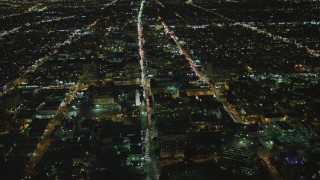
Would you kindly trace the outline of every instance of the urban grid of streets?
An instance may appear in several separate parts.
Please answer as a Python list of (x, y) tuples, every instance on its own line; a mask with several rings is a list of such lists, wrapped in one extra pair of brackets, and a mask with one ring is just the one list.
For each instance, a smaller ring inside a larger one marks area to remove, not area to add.
[[(149, 1), (143, 0), (136, 4), (137, 10), (137, 15), (131, 23), (136, 22), (137, 29), (137, 36), (140, 72), (141, 74), (140, 80), (143, 94), (143, 100), (140, 107), (140, 114), (142, 125), (144, 162), (143, 169), (147, 175), (147, 179), (160, 179), (161, 164), (159, 159), (155, 154), (155, 150), (158, 145), (153, 139), (157, 136), (157, 131), (153, 117), (154, 109), (154, 98), (151, 90), (150, 79), (148, 76), (149, 69), (148, 65), (148, 55), (144, 48), (146, 40), (143, 26), (147, 25), (143, 19), (147, 17), (144, 14), (144, 9), (147, 3), (157, 6), (157, 23), (162, 26), (164, 34), (162, 38), (169, 38), (175, 43), (172, 43), (183, 57), (191, 70), (200, 81), (208, 86), (212, 91), (215, 98), (220, 98), (216, 89), (209, 79), (208, 80), (204, 73), (199, 70), (194, 62), (193, 56), (191, 55), (194, 50), (183, 46), (179, 40), (184, 37), (179, 37), (170, 27), (167, 23), (165, 18), (160, 15), (160, 11), (165, 11), (166, 6), (160, 1)], [(33, 169), (39, 162), (50, 146), (55, 128), (62, 123), (62, 119), (66, 111), (66, 108), (75, 97), (79, 90), (87, 88), (83, 83), (80, 75), (77, 82), (69, 88), (70, 90), (69, 94), (60, 105), (55, 118), (50, 121), (41, 140), (37, 145), (26, 167), (28, 173), (33, 174)], [(193, 7), (211, 14), (223, 21), (229, 22), (240, 26), (248, 31), (270, 37), (275, 41), (285, 44), (291, 44), (311, 55), (315, 57), (320, 57), (319, 51), (310, 48), (302, 43), (272, 33), (266, 30), (260, 29), (250, 24), (240, 22), (224, 16), (204, 7), (195, 4), (190, 0), (186, 4)], [(52, 51), (47, 55), (39, 59), (31, 66), (18, 78), (14, 80), (11, 86), (0, 93), (0, 97), (15, 90), (17, 86), (24, 82), (26, 78), (26, 74), (36, 72), (41, 65), (48, 61), (50, 57), (59, 53), (59, 48), (71, 45), (78, 40), (82, 38), (83, 34), (78, 33), (79, 30), (69, 33), (67, 40), (55, 44)], [(281, 178), (275, 167), (273, 167), (268, 158), (271, 153), (261, 150), (258, 154), (264, 162), (266, 166), (275, 179)], [(10, 35), (28, 26), (48, 22), (46, 21), (37, 21), (30, 24), (26, 23), (8, 30), (0, 32), (0, 39)], [(80, 30), (93, 34), (99, 29), (99, 22), (105, 20), (105, 17), (99, 17)], [(47, 7), (40, 3), (31, 7), (24, 12), (17, 14), (13, 14), (1, 17), (3, 19), (8, 18), (26, 13), (46, 11)], [(247, 123), (238, 117), (234, 110), (224, 106), (225, 110), (228, 112), (235, 122), (245, 124)], [(104, 29), (103, 34), (107, 37), (114, 27), (119, 26), (119, 24), (111, 24), (111, 25)], [(61, 21), (73, 19), (74, 15), (70, 16), (57, 18), (49, 21)], [(122, 1), (116, 0), (102, 6), (106, 8)], [(182, 15), (176, 12), (171, 16), (175, 16), (183, 21)], [(256, 71), (249, 66), (249, 73)], [(106, 48), (103, 44), (99, 44), (100, 48), (105, 49)]]

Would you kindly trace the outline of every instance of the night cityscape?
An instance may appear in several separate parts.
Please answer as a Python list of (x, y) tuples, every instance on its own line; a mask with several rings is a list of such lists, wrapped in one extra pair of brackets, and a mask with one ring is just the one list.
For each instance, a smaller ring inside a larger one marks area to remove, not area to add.
[(54, 180), (78, 180), (82, 179), (105, 180), (295, 180), (301, 179), (312, 180), (320, 179), (320, 0), (314, 0), (17, 0), (0, 0), (0, 180), (7, 180)]

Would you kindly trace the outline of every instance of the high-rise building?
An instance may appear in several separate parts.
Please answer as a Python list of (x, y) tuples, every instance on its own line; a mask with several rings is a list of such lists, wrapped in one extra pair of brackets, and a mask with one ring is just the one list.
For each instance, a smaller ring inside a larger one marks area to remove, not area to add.
[(223, 82), (229, 79), (230, 77), (231, 72), (223, 67), (215, 67), (213, 63), (205, 63), (203, 66), (203, 74), (210, 80), (216, 82)]
[(139, 89), (136, 90), (135, 99), (135, 104), (136, 106), (140, 106), (141, 104), (141, 100), (140, 96), (141, 96)]
[(93, 63), (88, 64), (90, 63), (86, 64), (83, 64), (83, 77), (85, 81), (90, 81), (96, 79), (97, 75), (97, 64)]
[(222, 132), (222, 162), (224, 167), (238, 174), (244, 175), (250, 177), (254, 175), (255, 161), (256, 154), (255, 147), (256, 142), (254, 140), (254, 136), (255, 135), (243, 130), (242, 127), (234, 127), (230, 128), (224, 128)]

